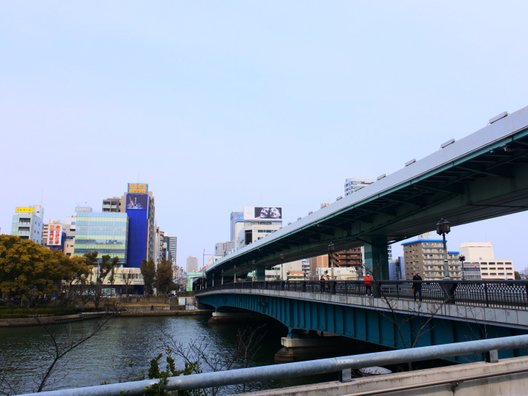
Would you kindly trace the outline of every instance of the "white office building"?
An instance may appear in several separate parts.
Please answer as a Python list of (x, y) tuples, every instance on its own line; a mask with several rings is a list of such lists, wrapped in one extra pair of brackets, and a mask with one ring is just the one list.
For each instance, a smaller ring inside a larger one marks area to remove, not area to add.
[(17, 207), (12, 218), (12, 229), (11, 234), (16, 235), (23, 239), (27, 239), (32, 240), (41, 245), (43, 241), (43, 216), (44, 210), (41, 205), (33, 205), (35, 206)]

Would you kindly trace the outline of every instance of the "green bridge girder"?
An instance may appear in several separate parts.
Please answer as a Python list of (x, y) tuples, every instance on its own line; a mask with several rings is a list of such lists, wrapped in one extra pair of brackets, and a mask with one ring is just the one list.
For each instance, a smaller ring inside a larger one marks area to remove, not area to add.
[[(281, 297), (234, 293), (208, 294), (197, 296), (199, 303), (211, 306), (218, 310), (236, 308), (258, 313), (276, 320), (288, 327), (290, 333), (300, 330), (326, 332), (395, 349), (433, 345), (524, 334), (527, 333), (520, 329), (452, 320), (430, 316), (416, 315), (391, 312), (382, 312), (364, 307), (329, 304), (321, 301), (301, 300)], [(461, 363), (483, 360), (479, 354), (470, 356), (458, 357), (453, 360)], [(514, 356), (527, 355), (528, 351), (501, 352), (500, 356), (505, 358)]]

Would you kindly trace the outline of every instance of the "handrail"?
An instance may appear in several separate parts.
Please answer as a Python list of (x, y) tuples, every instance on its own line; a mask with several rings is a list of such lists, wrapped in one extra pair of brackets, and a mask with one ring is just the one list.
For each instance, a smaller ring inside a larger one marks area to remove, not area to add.
[[(414, 299), (413, 286), (420, 285), (422, 298), (425, 302), (438, 302), (461, 305), (497, 308), (510, 308), (518, 310), (528, 310), (528, 281), (502, 280), (480, 281), (441, 280), (414, 281), (410, 280), (400, 281), (372, 281), (372, 297), (381, 297), (393, 299)], [(292, 281), (250, 281), (212, 285), (196, 291), (197, 297), (202, 293), (216, 290), (235, 289), (283, 290), (301, 292), (364, 296), (368, 291), (364, 281), (313, 281), (296, 280)]]
[[(163, 387), (168, 390), (180, 390), (204, 388), (245, 383), (273, 379), (287, 378), (329, 373), (372, 366), (380, 366), (442, 358), (502, 350), (520, 349), (528, 346), (528, 335), (506, 337), (413, 348), (339, 357), (255, 367), (188, 375), (168, 378), (167, 382)], [(23, 396), (110, 396), (143, 394), (146, 388), (160, 383), (159, 379), (146, 380), (59, 390), (28, 394)]]

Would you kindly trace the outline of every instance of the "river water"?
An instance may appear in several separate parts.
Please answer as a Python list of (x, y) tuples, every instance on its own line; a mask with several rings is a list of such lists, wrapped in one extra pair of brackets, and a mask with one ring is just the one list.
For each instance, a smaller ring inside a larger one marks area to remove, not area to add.
[[(84, 343), (64, 356), (59, 363), (50, 378), (45, 390), (49, 390), (112, 383), (146, 378), (150, 360), (160, 353), (172, 342), (180, 343), (182, 349), (198, 344), (207, 351), (207, 356), (213, 365), (220, 366), (226, 362), (216, 362), (214, 356), (221, 356), (230, 361), (237, 348), (237, 332), (243, 327), (239, 324), (208, 324), (207, 317), (184, 317), (115, 318), (106, 323), (101, 331)], [(0, 394), (5, 393), (9, 394), (35, 391), (46, 369), (52, 360), (53, 346), (50, 336), (43, 327), (29, 327), (25, 328), (0, 328)], [(253, 334), (266, 334), (261, 342), (259, 351), (251, 357), (249, 363), (253, 365), (272, 364), (274, 353), (280, 349), (280, 336), (284, 334), (284, 330), (275, 326), (265, 328), (259, 328)], [(62, 350), (83, 335), (89, 334), (98, 322), (94, 320), (52, 326), (48, 328)], [(211, 367), (202, 364), (203, 371), (212, 371)], [(179, 366), (183, 366), (181, 359), (177, 359)]]

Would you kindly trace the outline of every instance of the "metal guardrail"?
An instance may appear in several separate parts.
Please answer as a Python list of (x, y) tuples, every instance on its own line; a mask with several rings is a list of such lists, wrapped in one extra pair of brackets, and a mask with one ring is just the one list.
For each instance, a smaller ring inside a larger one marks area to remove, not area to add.
[[(496, 308), (507, 308), (519, 310), (528, 310), (528, 281), (467, 281), (448, 280), (444, 281), (372, 281), (372, 296), (377, 297), (384, 297), (394, 299), (414, 299), (413, 285), (417, 283), (421, 284), (422, 300), (428, 302), (439, 302), (462, 305)], [(221, 285), (210, 286), (197, 292), (197, 296), (202, 292), (226, 289), (242, 289), (281, 290), (315, 293), (326, 293), (357, 296), (365, 296), (367, 291), (365, 281), (255, 281), (249, 282), (225, 283)]]
[[(373, 366), (380, 366), (481, 353), (486, 353), (488, 361), (495, 361), (498, 357), (498, 350), (510, 350), (528, 347), (528, 335), (515, 336), (448, 344), (373, 353), (282, 364), (238, 369), (174, 377), (170, 377), (163, 387), (168, 390), (178, 390), (199, 389), (267, 380), (287, 378), (329, 373), (341, 372), (341, 378), (346, 378), (349, 370)], [(110, 396), (143, 394), (148, 387), (159, 384), (159, 380), (146, 380), (43, 392), (24, 395), (43, 396)]]

